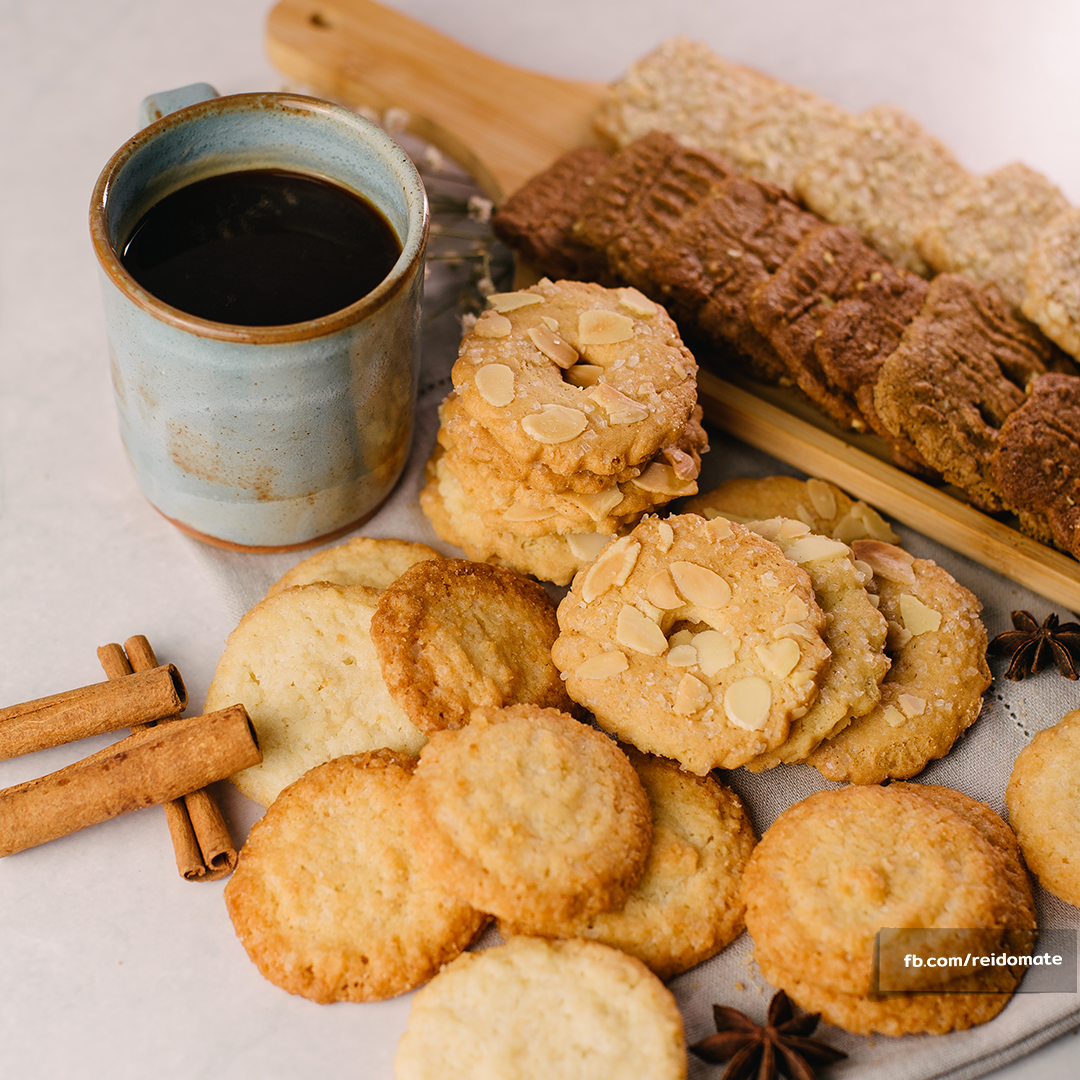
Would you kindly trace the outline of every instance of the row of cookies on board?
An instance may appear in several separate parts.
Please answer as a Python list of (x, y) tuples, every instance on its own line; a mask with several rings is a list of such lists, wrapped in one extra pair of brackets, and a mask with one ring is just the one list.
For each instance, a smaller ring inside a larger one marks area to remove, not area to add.
[(1013, 312), (1024, 314), (1067, 352), (1080, 356), (1080, 214), (1049, 179), (1017, 162), (982, 176), (971, 175), (944, 146), (898, 107), (878, 106), (856, 115), (817, 95), (724, 60), (700, 43), (675, 37), (637, 63), (609, 88), (595, 120), (596, 128), (620, 149), (651, 131), (665, 131), (696, 147), (722, 154), (744, 175), (786, 190), (827, 221), (853, 228), (892, 263), (925, 277), (942, 272), (961, 273), (977, 283), (995, 285)]
[[(652, 131), (610, 158), (595, 147), (574, 151), (510, 198), (493, 220), (497, 232), (543, 272), (591, 276), (600, 260), (605, 279), (625, 281), (665, 303), (689, 333), (720, 346), (756, 378), (793, 384), (843, 428), (873, 431), (884, 439), (896, 464), (925, 478), (952, 482), (987, 512), (1014, 511), (1026, 532), (1074, 554), (1080, 553), (1080, 514), (1075, 496), (1080, 459), (1080, 383), (1069, 360), (1034, 327), (1011, 312), (994, 288), (945, 272), (931, 282), (891, 264), (849, 227), (830, 224), (794, 202), (780, 189), (736, 173), (731, 164), (706, 151), (684, 147), (669, 135)], [(1044, 468), (1048, 448), (1071, 466), (1065, 471)]]

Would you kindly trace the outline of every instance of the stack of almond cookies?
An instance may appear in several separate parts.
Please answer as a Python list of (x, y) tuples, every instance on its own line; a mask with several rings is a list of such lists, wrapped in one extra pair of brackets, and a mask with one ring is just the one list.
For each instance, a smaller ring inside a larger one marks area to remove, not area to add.
[(490, 307), (466, 334), (452, 372), (454, 391), (442, 405), (438, 445), (428, 465), (428, 479), (420, 503), (441, 538), (462, 548), (471, 559), (496, 563), (563, 585), (612, 538), (673, 498), (695, 493), (701, 453), (708, 449), (697, 400), (696, 363), (666, 311), (633, 288), (605, 289), (601, 285), (544, 280), (529, 289), (489, 297)]

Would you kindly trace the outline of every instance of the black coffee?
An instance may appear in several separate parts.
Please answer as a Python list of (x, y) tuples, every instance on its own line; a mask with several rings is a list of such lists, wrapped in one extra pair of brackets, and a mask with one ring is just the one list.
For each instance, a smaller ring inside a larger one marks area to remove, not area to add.
[(168, 195), (149, 210), (136, 225), (122, 253), (122, 263), (138, 283), (157, 298), (189, 314), (216, 321), (247, 326), (281, 325), (309, 320), (338, 311), (363, 297), (384, 279), (400, 255), (402, 248), (391, 226), (376, 208), (359, 196), (332, 183), (303, 174), (270, 169), (235, 172), (199, 180)]

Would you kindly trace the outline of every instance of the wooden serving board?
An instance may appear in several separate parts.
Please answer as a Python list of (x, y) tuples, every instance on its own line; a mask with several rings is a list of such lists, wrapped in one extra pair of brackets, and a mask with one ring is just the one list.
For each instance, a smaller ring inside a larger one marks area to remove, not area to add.
[[(280, 0), (268, 18), (267, 46), (271, 61), (287, 75), (331, 99), (383, 112), (392, 106), (405, 111), (407, 128), (467, 167), (483, 190), (498, 203), (569, 148), (597, 141), (590, 124), (604, 89), (602, 84), (561, 79), (520, 69), (484, 56), (426, 26), (369, 0)], [(747, 382), (736, 385), (703, 371), (698, 381), (706, 418), (740, 439), (808, 473), (830, 481), (892, 517), (1072, 610), (1080, 610), (1080, 563), (1026, 537), (1008, 525), (980, 513), (950, 491), (929, 486), (889, 464), (879, 439), (847, 434), (790, 392)]]

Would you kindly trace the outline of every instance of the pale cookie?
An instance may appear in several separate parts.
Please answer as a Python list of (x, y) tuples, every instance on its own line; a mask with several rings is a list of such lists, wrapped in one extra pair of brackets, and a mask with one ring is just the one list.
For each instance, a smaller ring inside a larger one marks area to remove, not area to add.
[(501, 709), (475, 709), (466, 728), (432, 734), (403, 807), (412, 840), (431, 872), (445, 887), (477, 908), (512, 922), (578, 921), (622, 904), (641, 876), (649, 849), (651, 825), (648, 797), (624, 753), (607, 736), (555, 710), (519, 705)]
[(1027, 863), (1044, 888), (1068, 903), (1080, 908), (1080, 710), (1065, 715), (1058, 724), (1036, 734), (1029, 745), (1022, 750), (1014, 764), (1006, 793), (1010, 823), (1015, 831)]
[(737, 478), (726, 481), (707, 493), (698, 495), (684, 504), (685, 512), (700, 514), (708, 520), (722, 516), (741, 523), (778, 517), (794, 518), (809, 526), (812, 531), (848, 543), (860, 539), (874, 539), (896, 544), (899, 539), (879, 513), (863, 501), (854, 501), (834, 484), (814, 478), (804, 481), (789, 476), (777, 475), (760, 478)]
[(461, 548), (469, 559), (501, 566), (562, 586), (569, 584), (575, 573), (588, 564), (610, 540), (609, 536), (593, 532), (575, 534), (522, 537), (507, 530), (493, 530), (487, 526), (447, 464), (444, 449), (437, 445), (426, 466), (426, 483), (419, 496), (420, 505), (440, 539)]
[(415, 761), (386, 750), (341, 757), (312, 769), (286, 789), (251, 830), (225, 891), (226, 906), (239, 938), (264, 977), (289, 992), (320, 1002), (381, 1000), (401, 994), (428, 980), (472, 942), (484, 925), (485, 917), (448, 893), (427, 871), (413, 850), (400, 815), (400, 803), (409, 787)]
[(666, 311), (634, 289), (607, 289), (595, 284), (567, 281), (555, 283), (545, 280), (527, 290), (488, 298), (493, 305), (464, 337), (451, 375), (465, 411), (487, 429), (512, 457), (523, 463), (539, 462), (564, 475), (583, 470), (610, 476), (644, 461), (678, 440), (696, 403), (696, 363)]
[(782, 763), (803, 761), (824, 739), (832, 736), (876, 706), (880, 698), (880, 685), (891, 664), (884, 651), (887, 633), (887, 621), (877, 609), (866, 589), (873, 576), (870, 567), (856, 560), (850, 548), (840, 542), (811, 532), (809, 526), (792, 519), (774, 518), (768, 521), (749, 523), (748, 527), (778, 544), (787, 557), (807, 571), (817, 600), (828, 621), (823, 638), (833, 657), (820, 685), (817, 699), (805, 715), (793, 720), (786, 740), (779, 747), (746, 763), (751, 772), (759, 772)]
[(262, 601), (248, 612), (230, 635), (207, 693), (206, 712), (243, 703), (255, 726), (263, 756), (261, 764), (242, 771), (230, 778), (243, 794), (268, 807), (281, 790), (312, 767), (342, 755), (387, 747), (415, 757), (426, 738), (392, 698), (382, 678), (369, 630), (379, 593), (368, 587), (315, 583), (293, 588)]
[(719, 952), (743, 930), (743, 906), (739, 893), (741, 874), (756, 841), (748, 816), (737, 796), (711, 776), (698, 777), (681, 770), (675, 763), (628, 749), (627, 753), (648, 795), (652, 811), (652, 841), (642, 877), (621, 908), (597, 914), (584, 923), (527, 925), (499, 921), (501, 935), (526, 933), (549, 937), (578, 937), (601, 942), (637, 957), (665, 982)]
[(886, 648), (893, 662), (882, 684), (879, 705), (821, 744), (810, 756), (807, 762), (830, 780), (872, 785), (888, 778), (906, 778), (916, 775), (930, 762), (947, 754), (961, 734), (978, 718), (991, 675), (985, 659), (988, 637), (979, 616), (981, 605), (975, 596), (932, 561), (913, 558), (901, 549), (872, 541), (857, 541), (852, 545), (856, 557), (872, 566), (881, 611), (890, 626)]
[(464, 560), (438, 559), (415, 564), (379, 595), (377, 607), (371, 622), (371, 636), (388, 692), (422, 731), (429, 732), (465, 725), (472, 707), (525, 703), (565, 709), (571, 705), (548, 654), (558, 632), (554, 606), (541, 585), (505, 568)]
[(1037, 324), (1046, 336), (1071, 355), (1080, 357), (1080, 208), (1069, 208), (1051, 220), (1039, 234), (1027, 263), (1025, 278), (1026, 293), (1022, 306), (1023, 314)]
[(1055, 216), (1068, 208), (1068, 201), (1057, 186), (1041, 174), (1017, 161), (980, 177), (972, 176), (939, 206), (932, 222), (917, 236), (917, 246), (934, 271), (960, 273), (981, 284), (994, 284), (1014, 311), (1019, 313), (1024, 299), (1026, 266), (1038, 234)]
[(816, 793), (778, 816), (755, 849), (743, 877), (742, 892), (747, 905), (746, 920), (759, 966), (835, 993), (865, 995), (870, 993), (875, 935), (883, 927), (990, 929), (1034, 927), (1031, 908), (1016, 901), (1002, 854), (969, 819), (942, 800), (920, 797), (918, 784), (894, 787), (848, 787)]
[(640, 961), (597, 943), (516, 938), (501, 946), (461, 955), (416, 996), (394, 1060), (394, 1080), (608, 1080), (620, 1076), (665, 1080), (684, 1080), (687, 1066), (682, 1019), (674, 997)]
[(714, 767), (734, 768), (782, 743), (792, 722), (812, 706), (829, 661), (829, 651), (822, 638), (826, 624), (806, 572), (786, 558), (774, 543), (720, 517), (709, 523), (697, 515), (687, 514), (666, 519), (646, 518), (632, 532), (610, 544), (590, 567), (578, 574), (558, 610), (560, 635), (552, 649), (552, 660), (564, 675), (569, 696), (592, 712), (601, 726), (641, 750), (672, 758), (693, 773), (704, 774)]
[(417, 562), (440, 557), (440, 553), (422, 543), (393, 539), (379, 539), (356, 537), (343, 544), (321, 551), (300, 562), (269, 588), (266, 596), (271, 596), (288, 588), (320, 581), (342, 585), (362, 585), (382, 590), (410, 566)]

